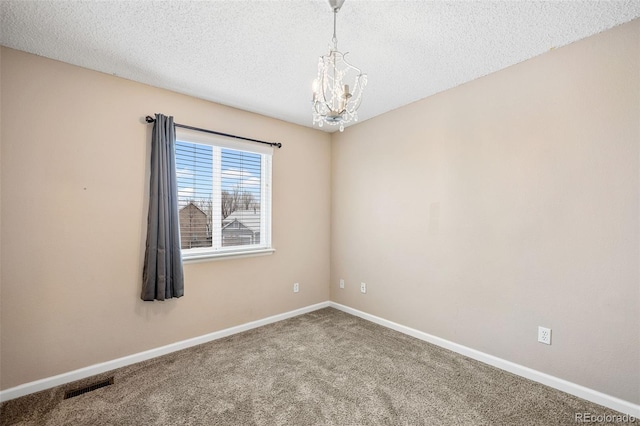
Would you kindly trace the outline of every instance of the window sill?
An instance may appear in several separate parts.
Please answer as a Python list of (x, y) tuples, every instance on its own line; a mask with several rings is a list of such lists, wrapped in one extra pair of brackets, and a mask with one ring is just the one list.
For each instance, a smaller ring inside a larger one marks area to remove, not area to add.
[(259, 249), (243, 251), (226, 252), (216, 253), (201, 253), (187, 254), (182, 256), (182, 260), (184, 264), (197, 263), (229, 259), (234, 259), (248, 257), (264, 256), (273, 254), (276, 250), (273, 248), (266, 249)]

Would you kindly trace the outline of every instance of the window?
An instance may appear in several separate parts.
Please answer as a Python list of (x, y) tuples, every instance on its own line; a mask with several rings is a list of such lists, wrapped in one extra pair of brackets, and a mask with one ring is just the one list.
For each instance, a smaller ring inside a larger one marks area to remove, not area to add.
[(183, 260), (254, 254), (265, 254), (273, 252), (271, 245), (271, 167), (272, 147), (242, 142), (200, 132), (176, 128), (176, 166), (181, 247)]

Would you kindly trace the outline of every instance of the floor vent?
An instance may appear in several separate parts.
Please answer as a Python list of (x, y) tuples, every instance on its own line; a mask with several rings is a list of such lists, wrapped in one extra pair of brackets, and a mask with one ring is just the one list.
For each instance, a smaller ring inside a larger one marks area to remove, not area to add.
[(114, 384), (114, 379), (115, 378), (111, 377), (104, 380), (89, 385), (82, 388), (77, 389), (68, 391), (65, 394), (64, 399), (69, 399), (98, 389), (104, 387)]

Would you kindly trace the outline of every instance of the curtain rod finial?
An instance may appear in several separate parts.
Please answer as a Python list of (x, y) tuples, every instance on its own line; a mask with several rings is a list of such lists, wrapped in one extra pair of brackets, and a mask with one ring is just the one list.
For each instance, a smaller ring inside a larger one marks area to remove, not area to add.
[(147, 116), (146, 115), (145, 120), (147, 123), (151, 123), (155, 122), (155, 119), (154, 118), (150, 116)]

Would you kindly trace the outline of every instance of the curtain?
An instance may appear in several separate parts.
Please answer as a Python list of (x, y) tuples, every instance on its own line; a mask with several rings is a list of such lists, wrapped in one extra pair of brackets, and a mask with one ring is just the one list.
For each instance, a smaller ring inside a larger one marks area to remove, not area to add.
[(184, 283), (180, 244), (176, 173), (175, 166), (175, 129), (172, 117), (156, 113), (151, 143), (150, 195), (148, 217), (148, 225), (141, 297), (144, 301), (163, 300), (184, 295)]

